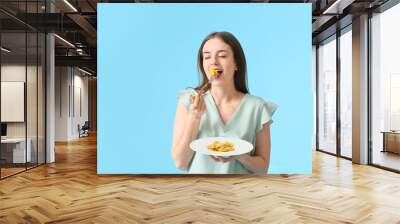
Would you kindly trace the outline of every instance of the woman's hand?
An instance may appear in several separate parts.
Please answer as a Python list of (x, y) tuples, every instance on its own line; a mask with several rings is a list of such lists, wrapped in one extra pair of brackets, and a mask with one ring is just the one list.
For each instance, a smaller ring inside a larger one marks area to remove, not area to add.
[(195, 95), (196, 96), (191, 96), (189, 112), (189, 115), (193, 118), (200, 120), (201, 117), (205, 110), (205, 104), (202, 90)]
[(176, 167), (182, 170), (187, 170), (192, 159), (194, 155), (194, 151), (190, 149), (189, 145), (198, 136), (201, 117), (205, 110), (205, 105), (204, 100), (202, 96), (202, 92), (199, 92), (197, 95), (190, 98), (190, 105), (189, 109), (181, 103), (178, 103), (177, 111), (175, 117), (174, 129), (173, 134), (173, 142), (171, 151), (172, 157), (175, 162)]

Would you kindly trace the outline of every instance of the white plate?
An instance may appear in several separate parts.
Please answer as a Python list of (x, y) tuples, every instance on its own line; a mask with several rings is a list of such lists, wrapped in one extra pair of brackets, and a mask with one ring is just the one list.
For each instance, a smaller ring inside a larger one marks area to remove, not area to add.
[[(219, 156), (224, 156), (224, 157), (244, 154), (249, 152), (253, 149), (253, 145), (250, 143), (244, 140), (238, 138), (230, 137), (206, 137), (208, 138), (203, 138), (195, 140), (194, 141), (190, 143), (190, 148), (196, 152), (208, 155)], [(233, 151), (225, 152), (219, 152), (208, 149), (208, 146), (212, 144), (214, 141), (218, 141), (222, 143), (223, 143), (227, 141), (234, 144), (234, 149)]]

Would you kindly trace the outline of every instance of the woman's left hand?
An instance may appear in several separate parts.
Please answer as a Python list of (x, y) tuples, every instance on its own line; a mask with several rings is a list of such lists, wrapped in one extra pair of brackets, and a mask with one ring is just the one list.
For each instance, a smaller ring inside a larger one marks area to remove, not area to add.
[(235, 159), (235, 156), (224, 157), (220, 156), (210, 156), (212, 159), (218, 162), (222, 162), (225, 163), (231, 161), (233, 159)]

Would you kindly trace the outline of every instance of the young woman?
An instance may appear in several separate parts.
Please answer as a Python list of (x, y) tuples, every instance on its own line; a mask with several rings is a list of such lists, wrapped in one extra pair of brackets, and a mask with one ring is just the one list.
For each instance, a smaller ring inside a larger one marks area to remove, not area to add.
[[(177, 168), (188, 171), (188, 173), (205, 174), (232, 174), (255, 173), (266, 173), (269, 167), (270, 155), (270, 130), (271, 118), (277, 106), (270, 102), (266, 102), (262, 98), (250, 95), (247, 88), (246, 69), (246, 59), (242, 48), (239, 42), (230, 32), (213, 32), (204, 39), (199, 49), (198, 56), (198, 68), (202, 76), (202, 83), (193, 90), (182, 91), (179, 95), (173, 135), (172, 156)], [(194, 152), (189, 146), (192, 141), (199, 138), (216, 136), (237, 137), (252, 143), (255, 147), (250, 153), (227, 158), (210, 156)], [(212, 70), (216, 71), (217, 75), (211, 74)]]

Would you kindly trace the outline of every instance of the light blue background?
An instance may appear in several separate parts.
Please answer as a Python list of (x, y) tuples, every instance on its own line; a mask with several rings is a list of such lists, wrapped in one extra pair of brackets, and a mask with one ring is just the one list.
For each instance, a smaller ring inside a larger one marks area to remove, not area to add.
[(214, 31), (227, 31), (233, 33), (241, 43), (245, 53), (248, 65), (248, 83), (251, 94), (279, 104), (271, 129), (272, 149), (269, 173), (311, 173), (313, 115), (311, 69), (311, 4), (269, 4), (255, 3), (245, 4), (145, 4), (98, 4), (98, 174), (162, 174), (183, 173), (175, 167), (171, 154), (171, 148), (173, 125), (177, 102), (178, 91), (190, 86), (195, 87), (199, 81), (196, 64), (197, 51), (205, 36)]

